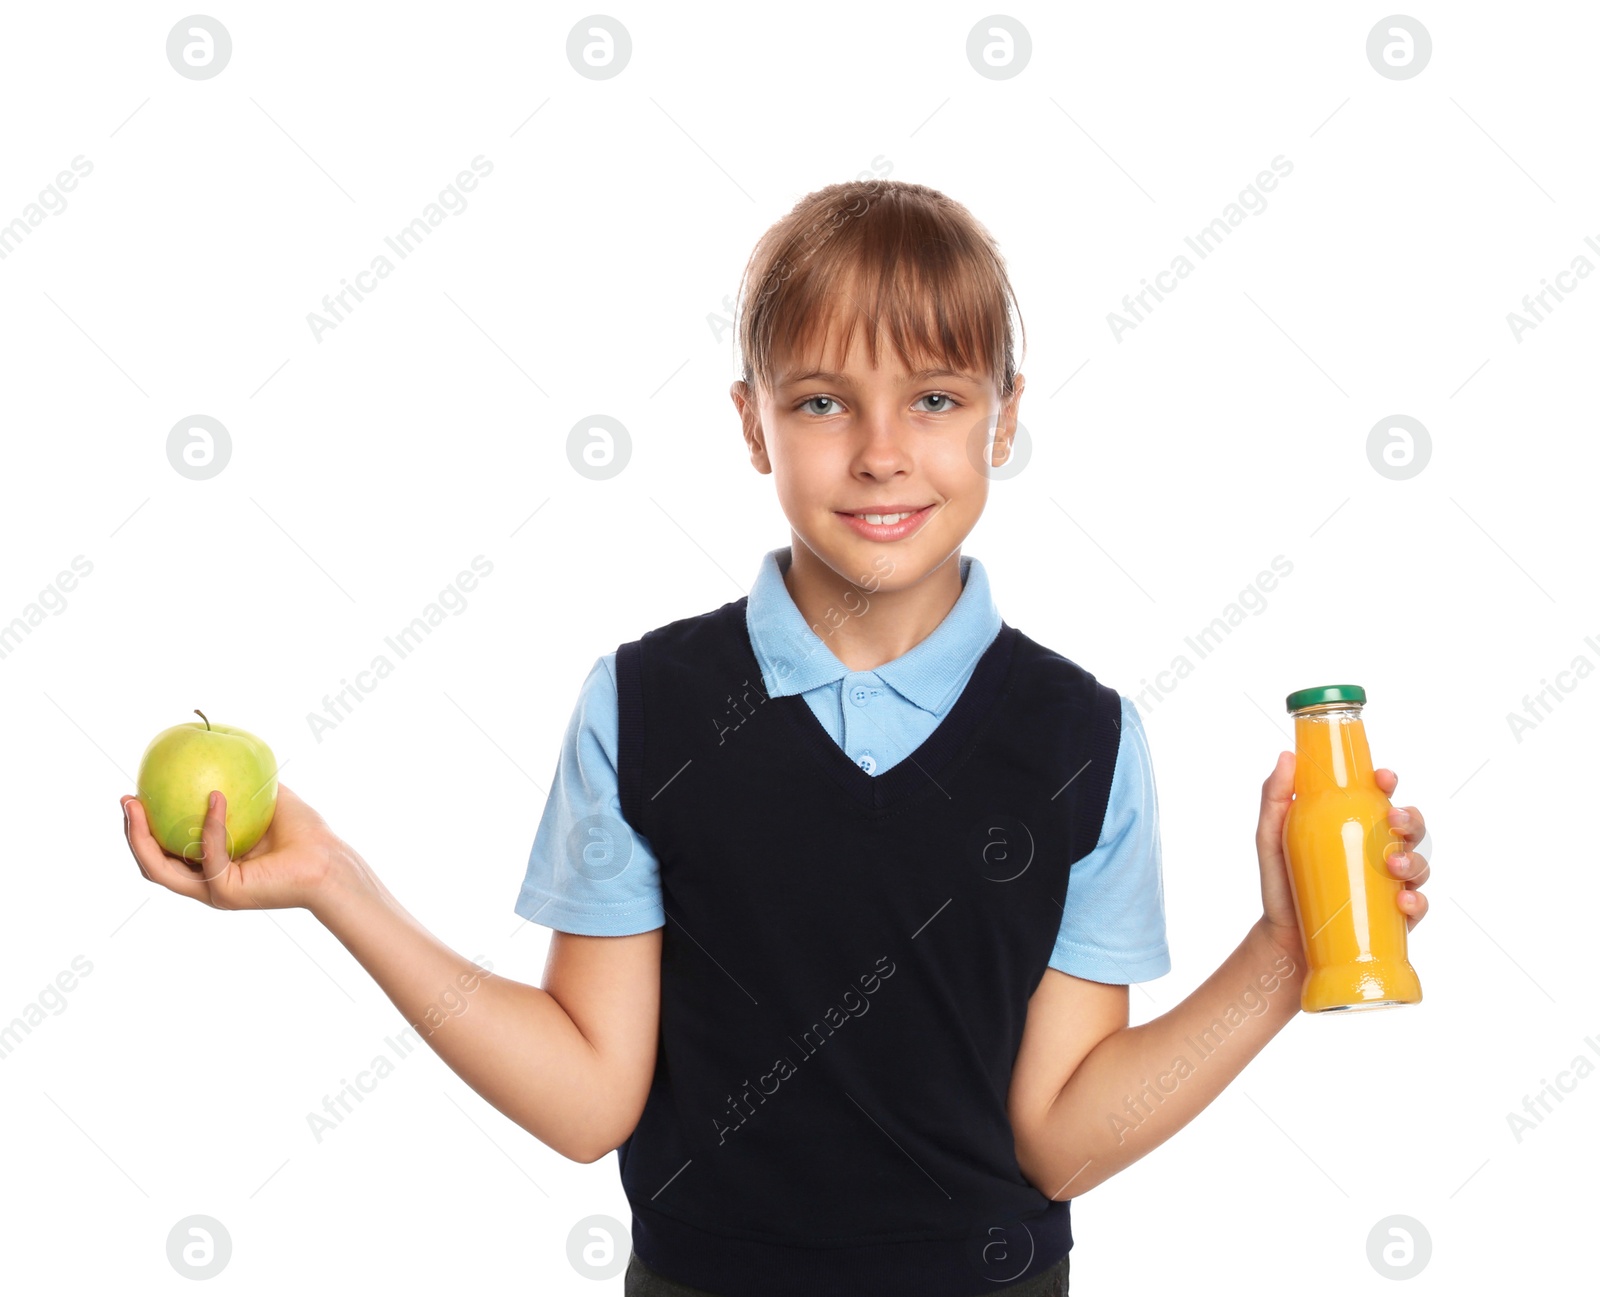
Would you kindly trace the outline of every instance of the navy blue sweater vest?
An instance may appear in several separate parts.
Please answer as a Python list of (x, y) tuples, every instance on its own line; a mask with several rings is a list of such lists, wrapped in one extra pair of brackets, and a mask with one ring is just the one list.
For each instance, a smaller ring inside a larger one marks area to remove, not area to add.
[(769, 697), (750, 643), (744, 598), (656, 629), (617, 648), (621, 812), (657, 855), (666, 920), (662, 947), (660, 1052), (641, 1122), (617, 1152), (638, 1256), (669, 1279), (727, 1297), (970, 1297), (1034, 1275), (1059, 1261), (1071, 1246), (1069, 1203), (1052, 1201), (1020, 1173), (1005, 1105), (1030, 998), (1045, 974), (1061, 921), (1071, 866), (1098, 843), (1119, 746), (1120, 697), (1084, 670), (1003, 623), (953, 707), (918, 750), (880, 775), (868, 775), (829, 737), (801, 695)]

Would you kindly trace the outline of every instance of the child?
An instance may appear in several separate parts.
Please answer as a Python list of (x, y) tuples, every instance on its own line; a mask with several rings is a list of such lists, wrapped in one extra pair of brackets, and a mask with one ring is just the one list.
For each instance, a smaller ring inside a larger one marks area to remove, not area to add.
[[(238, 862), (226, 861), (220, 805), (207, 814), (203, 878), (159, 850), (135, 798), (124, 798), (130, 843), (147, 878), (218, 907), (305, 905), (339, 937), (413, 1023), (453, 978), (474, 976), (473, 1010), (436, 1028), (428, 1042), (479, 1093), (553, 1149), (588, 1163), (615, 1149), (634, 1220), (625, 1292), (641, 1297), (1057, 1295), (1066, 1292), (1070, 1199), (1104, 1181), (1192, 1120), (1298, 1010), (1303, 961), (1279, 838), (1293, 789), (1293, 754), (1283, 752), (1263, 785), (1256, 842), (1264, 909), (1237, 948), (1188, 998), (1150, 1023), (1128, 1026), (1128, 983), (1168, 972), (1154, 782), (1141, 722), (1128, 699), (1000, 619), (981, 563), (959, 551), (986, 504), (989, 471), (1009, 458), (1024, 381), (1013, 362), (1010, 285), (992, 239), (961, 205), (922, 185), (878, 181), (831, 185), (806, 197), (761, 239), (746, 270), (739, 334), (745, 370), (731, 390), (754, 468), (773, 476), (792, 542), (765, 555), (748, 596), (650, 631), (596, 661), (573, 712), (516, 911), (554, 929), (542, 990), (480, 972), (419, 927), (360, 857), (285, 787), (268, 837)], [(1407, 850), (1389, 858), (1409, 926), (1425, 914), (1422, 816), (1413, 806), (1390, 812)], [(1174, 1059), (1234, 1006), (1243, 987), (1256, 999), (1210, 1053), (1173, 1078)]]

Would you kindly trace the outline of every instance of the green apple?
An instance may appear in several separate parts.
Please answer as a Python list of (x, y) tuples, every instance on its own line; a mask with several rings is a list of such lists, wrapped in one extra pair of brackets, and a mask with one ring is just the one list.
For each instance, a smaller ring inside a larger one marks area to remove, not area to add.
[(220, 790), (226, 799), (225, 830), (230, 860), (250, 850), (263, 836), (275, 812), (277, 796), (277, 764), (269, 746), (257, 736), (238, 728), (212, 723), (196, 708), (202, 722), (186, 722), (163, 731), (149, 743), (141, 760), (137, 778), (137, 795), (146, 812), (152, 834), (165, 850), (198, 865), (201, 859), (201, 833), (211, 789)]

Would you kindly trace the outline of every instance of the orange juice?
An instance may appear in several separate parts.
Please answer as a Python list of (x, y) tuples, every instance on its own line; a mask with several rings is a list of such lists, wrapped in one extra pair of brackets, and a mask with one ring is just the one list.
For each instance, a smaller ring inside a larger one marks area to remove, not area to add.
[(1388, 869), (1387, 856), (1398, 850), (1399, 835), (1386, 823), (1391, 803), (1377, 786), (1361, 713), (1366, 694), (1360, 686), (1338, 685), (1296, 691), (1287, 697), (1288, 710), (1294, 714), (1296, 750), (1294, 797), (1285, 822), (1283, 843), (1297, 918), (1308, 965), (1300, 1006), (1307, 1012), (1384, 1007), (1420, 1002), (1419, 979), (1407, 957), (1407, 922), (1395, 899), (1403, 885)]

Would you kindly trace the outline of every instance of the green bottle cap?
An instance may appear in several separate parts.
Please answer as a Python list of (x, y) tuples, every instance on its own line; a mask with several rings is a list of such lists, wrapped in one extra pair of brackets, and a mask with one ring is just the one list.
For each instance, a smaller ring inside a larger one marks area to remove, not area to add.
[(1313, 705), (1342, 702), (1365, 704), (1367, 695), (1360, 685), (1342, 684), (1302, 689), (1289, 694), (1286, 701), (1287, 710), (1293, 712)]

